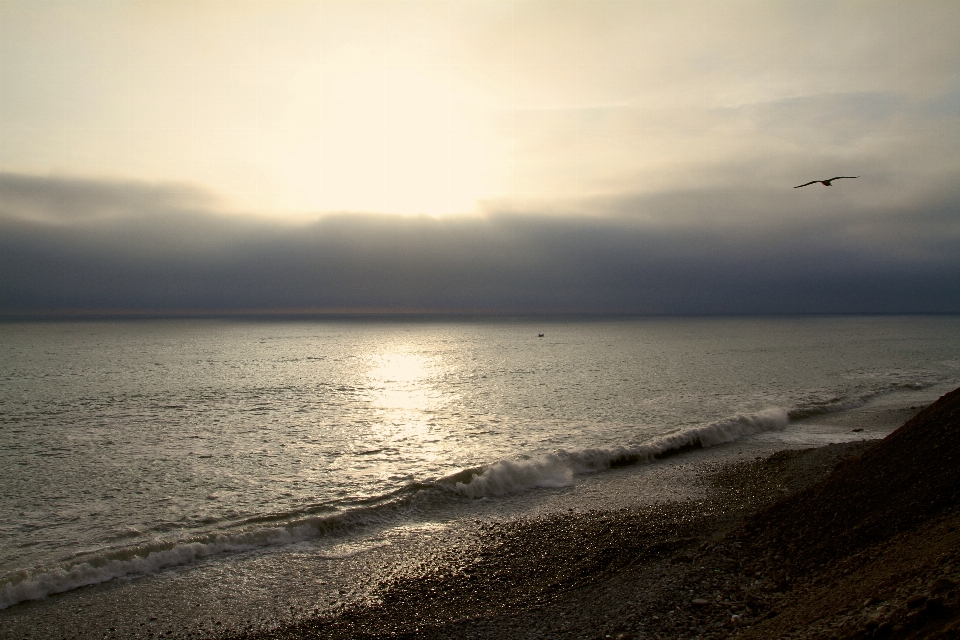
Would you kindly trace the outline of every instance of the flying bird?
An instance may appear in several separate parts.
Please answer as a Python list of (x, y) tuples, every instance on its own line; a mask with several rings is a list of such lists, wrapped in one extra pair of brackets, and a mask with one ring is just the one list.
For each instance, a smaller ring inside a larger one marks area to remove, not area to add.
[(795, 187), (793, 188), (798, 188), (806, 186), (817, 183), (821, 183), (825, 186), (831, 186), (832, 181), (840, 179), (850, 179), (857, 178), (857, 176), (839, 176), (824, 180), (815, 180)]

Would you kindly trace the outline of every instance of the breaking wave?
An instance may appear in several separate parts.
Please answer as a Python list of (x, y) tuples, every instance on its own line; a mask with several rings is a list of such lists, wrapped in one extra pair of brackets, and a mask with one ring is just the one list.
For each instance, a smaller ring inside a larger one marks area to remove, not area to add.
[(888, 374), (887, 380), (871, 389), (850, 397), (837, 396), (813, 399), (799, 404), (788, 411), (788, 415), (791, 420), (795, 420), (856, 409), (866, 404), (873, 399), (891, 393), (899, 391), (912, 391), (930, 388), (942, 382), (941, 378), (931, 375), (903, 374)]
[(105, 582), (115, 578), (150, 574), (169, 567), (188, 564), (217, 555), (286, 546), (373, 525), (393, 522), (432, 496), (411, 486), (381, 498), (354, 501), (358, 506), (339, 509), (327, 505), (299, 512), (252, 518), (235, 525), (232, 529), (170, 539), (160, 539), (134, 546), (95, 552), (62, 563), (56, 567), (19, 571), (0, 578), (0, 610), (26, 600), (33, 600), (81, 587)]
[(751, 415), (740, 415), (701, 427), (670, 435), (647, 444), (575, 451), (559, 451), (527, 460), (503, 460), (486, 467), (465, 471), (445, 479), (440, 482), (459, 494), (475, 498), (503, 495), (540, 487), (556, 487), (572, 484), (575, 475), (648, 462), (687, 451), (734, 441), (743, 437), (765, 431), (780, 430), (786, 427), (789, 421), (789, 413), (784, 409), (773, 408)]

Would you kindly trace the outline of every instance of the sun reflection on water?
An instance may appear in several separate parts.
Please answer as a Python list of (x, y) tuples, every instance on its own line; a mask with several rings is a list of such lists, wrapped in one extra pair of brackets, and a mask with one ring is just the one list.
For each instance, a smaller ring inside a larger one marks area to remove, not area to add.
[(374, 367), (368, 372), (368, 383), (372, 393), (373, 405), (388, 412), (421, 412), (429, 410), (433, 405), (437, 392), (430, 380), (434, 364), (431, 359), (422, 355), (401, 352), (378, 355), (371, 358)]
[[(400, 451), (416, 451), (418, 457), (428, 464), (448, 458), (449, 424), (442, 418), (442, 407), (450, 400), (449, 395), (441, 392), (438, 383), (444, 365), (438, 359), (401, 348), (369, 357), (371, 366), (366, 375), (370, 405), (377, 410), (378, 418), (369, 435), (375, 441), (380, 455), (370, 460), (372, 473), (383, 473), (387, 467), (381, 466)], [(364, 446), (373, 445), (370, 440)]]
[[(407, 342), (380, 345), (376, 351), (368, 352), (362, 384), (371, 418), (353, 442), (354, 450), (365, 454), (351, 472), (378, 478), (385, 483), (439, 477), (448, 473), (459, 463), (463, 443), (460, 390), (450, 381), (457, 376), (458, 363), (449, 359), (445, 351), (426, 345)], [(402, 477), (396, 475), (399, 468), (405, 469)]]

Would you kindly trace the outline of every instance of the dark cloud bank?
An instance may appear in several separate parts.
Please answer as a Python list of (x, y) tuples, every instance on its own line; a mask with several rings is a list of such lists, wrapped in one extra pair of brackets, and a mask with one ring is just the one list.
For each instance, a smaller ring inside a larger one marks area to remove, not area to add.
[(752, 191), (703, 191), (580, 203), (579, 209), (593, 214), (517, 213), (504, 209), (479, 217), (434, 219), (351, 214), (331, 216), (300, 226), (215, 213), (211, 199), (191, 189), (0, 174), (0, 315), (8, 317), (79, 312), (204, 313), (235, 311), (506, 313), (766, 314), (788, 313), (960, 313), (960, 191), (944, 189), (914, 206), (857, 205), (854, 191), (825, 190), (802, 196), (790, 188)]

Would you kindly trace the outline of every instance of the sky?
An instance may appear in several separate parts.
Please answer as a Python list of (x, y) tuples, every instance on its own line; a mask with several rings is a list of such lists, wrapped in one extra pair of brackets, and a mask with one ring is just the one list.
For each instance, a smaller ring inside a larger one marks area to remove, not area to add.
[[(960, 313), (960, 47), (955, 43), (960, 3), (948, 1), (713, 1), (495, 0), (71, 2), (0, 0), (0, 314), (301, 312), (749, 314), (765, 313)], [(858, 178), (794, 189), (795, 185), (839, 175)]]

